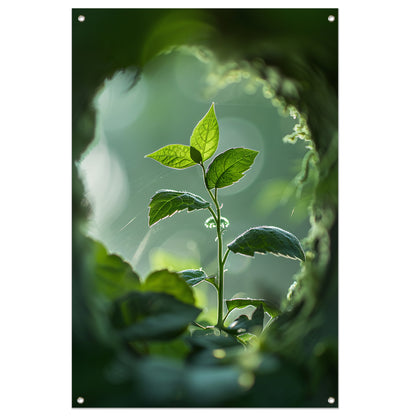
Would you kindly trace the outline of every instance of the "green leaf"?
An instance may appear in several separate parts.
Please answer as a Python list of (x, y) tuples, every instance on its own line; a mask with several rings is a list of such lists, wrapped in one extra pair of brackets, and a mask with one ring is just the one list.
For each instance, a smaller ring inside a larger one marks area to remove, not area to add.
[(208, 278), (206, 274), (203, 270), (199, 270), (189, 269), (178, 272), (178, 275), (183, 279), (184, 279), (189, 286), (194, 286)]
[(150, 209), (149, 214), (149, 226), (166, 217), (171, 216), (177, 212), (186, 209), (190, 211), (202, 209), (209, 207), (209, 203), (200, 197), (191, 193), (171, 190), (160, 190), (152, 197), (149, 206)]
[(226, 328), (234, 333), (242, 333), (246, 332), (246, 329), (250, 320), (247, 315), (241, 315), (233, 321), (229, 326), (230, 327)]
[(145, 292), (131, 292), (114, 301), (111, 317), (112, 322), (123, 339), (127, 341), (154, 340), (162, 340), (171, 339), (177, 336), (185, 330), (189, 324), (197, 318), (201, 311), (201, 309), (178, 300), (173, 296), (165, 293)]
[(217, 156), (210, 165), (206, 174), (206, 183), (209, 189), (216, 188), (221, 188), (232, 185), (233, 183), (237, 182), (242, 178), (244, 173), (249, 169), (258, 153), (258, 151), (242, 148), (231, 148)]
[(198, 164), (202, 162), (202, 156), (200, 152), (195, 148), (192, 145), (190, 148), (190, 154), (191, 158), (194, 162), (198, 163)]
[(226, 300), (227, 309), (230, 311), (236, 308), (243, 308), (249, 306), (253, 306), (257, 307), (262, 306), (267, 313), (272, 317), (276, 317), (281, 313), (277, 305), (267, 300), (262, 299), (240, 298), (236, 298), (234, 299)]
[(246, 315), (241, 315), (229, 325), (226, 329), (229, 333), (237, 335), (249, 332), (255, 335), (257, 335), (261, 332), (263, 328), (264, 314), (263, 306), (264, 305), (260, 304), (253, 313), (251, 319)]
[(141, 288), (143, 291), (160, 292), (169, 294), (181, 301), (190, 304), (194, 304), (195, 301), (192, 289), (190, 287), (177, 273), (166, 270), (161, 270), (152, 273), (147, 277)]
[(196, 349), (213, 349), (233, 347), (240, 345), (238, 341), (233, 337), (228, 336), (221, 333), (212, 329), (207, 329), (205, 330), (196, 330), (192, 332), (192, 335), (186, 338), (189, 343)]
[(202, 161), (209, 159), (215, 152), (218, 146), (219, 136), (219, 129), (218, 124), (215, 113), (214, 107), (214, 103), (212, 103), (211, 107), (204, 117), (202, 118), (194, 129), (190, 139), (190, 145), (198, 151), (202, 157)]
[(256, 252), (264, 254), (269, 252), (275, 255), (305, 261), (305, 255), (297, 237), (287, 231), (271, 226), (263, 226), (261, 227), (255, 227), (250, 229), (239, 236), (232, 242), (228, 244), (228, 248), (235, 253), (251, 256)]
[(94, 282), (97, 291), (102, 294), (107, 298), (112, 300), (130, 291), (136, 290), (140, 290), (140, 280), (138, 275), (133, 270), (129, 264), (116, 255), (108, 253), (104, 245), (98, 242), (94, 242), (94, 255), (95, 259)]
[(182, 169), (190, 167), (196, 164), (194, 160), (192, 160), (191, 156), (190, 147), (185, 145), (177, 144), (168, 145), (152, 153), (145, 156), (146, 157), (152, 158), (158, 162), (168, 167), (178, 169)]

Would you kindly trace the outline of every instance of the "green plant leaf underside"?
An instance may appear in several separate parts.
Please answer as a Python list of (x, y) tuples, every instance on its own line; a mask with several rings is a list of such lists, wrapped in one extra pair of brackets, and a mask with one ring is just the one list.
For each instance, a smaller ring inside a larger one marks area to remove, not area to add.
[(172, 144), (161, 148), (154, 152), (145, 156), (151, 158), (164, 165), (168, 167), (178, 169), (182, 169), (190, 167), (197, 164), (191, 157), (191, 151), (190, 146), (183, 145), (179, 144)]
[(185, 270), (178, 272), (178, 275), (190, 286), (194, 286), (198, 284), (208, 278), (208, 277), (204, 271), (200, 270), (188, 269), (189, 270)]
[(95, 268), (94, 273), (94, 283), (97, 291), (109, 299), (114, 299), (130, 291), (139, 291), (141, 286), (139, 276), (135, 273), (130, 265), (115, 254), (108, 254), (108, 252), (104, 245), (98, 242), (94, 241)]
[(146, 291), (166, 293), (171, 295), (185, 303), (194, 304), (195, 302), (194, 296), (191, 288), (177, 273), (169, 271), (165, 269), (163, 270), (155, 271), (148, 276), (141, 287), (142, 291)]
[(202, 162), (202, 156), (200, 152), (195, 148), (192, 146), (190, 146), (190, 154), (191, 158), (194, 162), (198, 163), (198, 164)]
[(231, 323), (227, 329), (228, 332), (236, 335), (246, 333), (251, 333), (257, 336), (262, 331), (264, 318), (264, 313), (263, 306), (264, 305), (260, 304), (253, 313), (251, 319), (246, 315), (241, 315)]
[(171, 190), (160, 190), (152, 197), (149, 206), (149, 226), (164, 218), (171, 216), (177, 212), (186, 209), (190, 211), (202, 209), (209, 207), (209, 203), (202, 198), (191, 193)]
[(232, 242), (228, 244), (228, 248), (235, 253), (251, 256), (256, 252), (264, 254), (271, 253), (275, 255), (305, 261), (305, 254), (297, 237), (287, 231), (271, 226), (263, 226), (261, 227), (255, 227), (248, 230), (239, 236)]
[(253, 306), (258, 307), (261, 305), (264, 309), (271, 317), (275, 317), (279, 315), (280, 311), (277, 305), (267, 300), (262, 299), (240, 298), (236, 298), (234, 299), (226, 300), (227, 309), (230, 311), (236, 308), (243, 308), (249, 306)]
[(111, 320), (121, 337), (127, 341), (150, 340), (162, 340), (171, 339), (177, 336), (186, 329), (189, 324), (197, 318), (201, 311), (201, 309), (189, 304), (180, 301), (173, 296), (165, 293), (145, 292), (130, 292), (114, 302), (111, 316)]
[(209, 166), (206, 175), (206, 183), (209, 189), (216, 188), (221, 188), (229, 186), (241, 179), (246, 171), (251, 167), (258, 152), (250, 149), (240, 148), (232, 148), (218, 155)]
[(197, 150), (202, 158), (202, 161), (209, 159), (215, 152), (218, 146), (219, 136), (219, 129), (217, 120), (214, 108), (214, 104), (212, 104), (209, 110), (203, 118), (199, 121), (197, 125), (194, 129), (191, 136), (190, 141), (190, 146)]

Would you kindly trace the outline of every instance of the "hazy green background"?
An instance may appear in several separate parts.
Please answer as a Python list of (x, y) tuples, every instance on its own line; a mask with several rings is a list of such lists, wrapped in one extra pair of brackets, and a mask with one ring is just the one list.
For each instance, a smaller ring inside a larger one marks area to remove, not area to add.
[[(217, 153), (232, 147), (245, 147), (260, 151), (252, 168), (239, 183), (219, 191), (219, 196), (224, 205), (222, 212), (230, 221), (230, 226), (223, 236), (226, 244), (251, 226), (269, 225), (278, 226), (294, 233), (301, 239), (307, 236), (309, 225), (306, 210), (290, 201), (285, 205), (278, 204), (285, 186), (297, 175), (305, 151), (305, 143), (285, 144), (281, 139), (291, 131), (296, 122), (292, 117), (283, 117), (263, 94), (262, 87), (249, 78), (231, 84), (214, 95), (206, 93), (207, 81), (213, 68), (193, 55), (176, 51), (156, 58), (145, 67), (138, 83), (129, 89), (135, 75), (131, 72), (117, 73), (112, 80), (108, 80), (96, 98), (98, 117), (94, 143), (89, 148), (79, 166), (92, 208), (88, 234), (103, 242), (111, 252), (119, 254), (132, 264), (142, 278), (150, 271), (159, 268), (168, 267), (174, 270), (202, 267), (209, 274), (215, 273), (216, 267), (215, 231), (206, 229), (203, 224), (208, 215), (208, 211), (182, 212), (161, 221), (149, 229), (147, 220), (148, 202), (158, 189), (187, 190), (209, 200), (201, 180), (201, 170), (197, 167), (180, 170), (169, 169), (144, 156), (163, 146), (176, 143), (187, 144), (193, 128), (208, 110), (214, 100), (220, 131), (220, 140)], [(225, 298), (236, 295), (274, 299), (284, 297), (299, 267), (299, 262), (270, 255), (252, 258), (231, 254), (227, 263), (228, 271), (225, 276)], [(215, 291), (208, 285), (203, 283), (196, 287), (200, 303), (209, 303), (215, 309)]]

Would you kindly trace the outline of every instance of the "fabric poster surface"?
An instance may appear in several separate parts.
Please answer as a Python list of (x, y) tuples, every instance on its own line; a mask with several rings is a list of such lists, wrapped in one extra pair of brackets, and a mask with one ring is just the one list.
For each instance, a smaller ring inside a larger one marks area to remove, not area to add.
[(338, 9), (72, 9), (72, 406), (93, 408), (208, 407), (338, 407)]

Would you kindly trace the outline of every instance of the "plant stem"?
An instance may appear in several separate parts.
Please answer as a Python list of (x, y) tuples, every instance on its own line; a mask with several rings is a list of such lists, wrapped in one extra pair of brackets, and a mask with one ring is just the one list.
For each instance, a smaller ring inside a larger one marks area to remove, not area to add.
[(211, 208), (210, 210), (216, 222), (216, 226), (218, 242), (218, 313), (217, 322), (216, 326), (221, 329), (223, 328), (223, 304), (224, 282), (224, 265), (225, 259), (228, 254), (229, 249), (225, 255), (223, 262), (222, 243), (221, 220), (221, 211), (217, 196), (217, 188), (215, 188), (215, 197), (211, 192), (206, 183), (206, 171), (204, 166), (201, 162), (204, 178), (204, 185), (216, 207), (217, 215), (215, 216)]
[(228, 247), (224, 255), (222, 262), (223, 266), (224, 266), (227, 259), (228, 255), (230, 251), (230, 250)]

